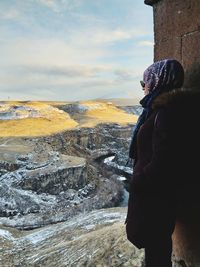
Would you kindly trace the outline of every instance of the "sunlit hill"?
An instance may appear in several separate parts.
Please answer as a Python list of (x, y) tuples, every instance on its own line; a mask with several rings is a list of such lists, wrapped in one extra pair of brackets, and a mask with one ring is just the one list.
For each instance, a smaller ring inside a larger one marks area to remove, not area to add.
[[(13, 136), (42, 136), (49, 135), (60, 132), (79, 127), (93, 127), (98, 124), (103, 123), (116, 123), (122, 125), (126, 125), (130, 123), (135, 123), (137, 119), (137, 115), (129, 114), (111, 102), (101, 101), (96, 101), (66, 102), (50, 102), (16, 101), (2, 101), (0, 104), (0, 136), (4, 137)], [(67, 112), (68, 110), (73, 112)]]

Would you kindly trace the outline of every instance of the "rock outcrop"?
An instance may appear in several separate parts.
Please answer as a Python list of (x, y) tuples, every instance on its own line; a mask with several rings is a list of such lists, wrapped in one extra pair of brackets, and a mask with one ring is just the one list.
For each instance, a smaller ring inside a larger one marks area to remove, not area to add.
[[(21, 148), (18, 140), (18, 153), (13, 157), (12, 145), (15, 151), (15, 141), (11, 140), (6, 143), (9, 149), (6, 149), (6, 145), (1, 146), (1, 154), (2, 165), (7, 172), (0, 177), (0, 191), (1, 199), (0, 204), (1, 216), (0, 221), (2, 224), (25, 229), (29, 229), (38, 227), (48, 224), (66, 220), (78, 213), (104, 207), (112, 207), (122, 199), (123, 187), (117, 180), (111, 177), (105, 177), (83, 157), (66, 155), (52, 149), (49, 144), (43, 143), (43, 139), (21, 140)], [(23, 153), (29, 150), (28, 154)], [(9, 168), (13, 165), (16, 168)]]

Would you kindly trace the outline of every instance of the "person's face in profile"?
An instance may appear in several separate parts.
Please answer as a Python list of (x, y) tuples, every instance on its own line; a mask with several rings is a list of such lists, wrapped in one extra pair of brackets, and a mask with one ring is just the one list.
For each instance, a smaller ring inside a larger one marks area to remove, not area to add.
[(145, 97), (148, 93), (149, 95), (149, 87), (146, 85), (148, 84), (146, 84), (142, 81), (140, 81), (140, 83), (144, 92)]

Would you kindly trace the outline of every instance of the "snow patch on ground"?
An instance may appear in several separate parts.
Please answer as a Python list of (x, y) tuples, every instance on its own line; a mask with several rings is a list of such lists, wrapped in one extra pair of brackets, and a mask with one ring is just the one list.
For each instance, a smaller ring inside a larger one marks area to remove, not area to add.
[(122, 176), (118, 176), (117, 179), (117, 180), (122, 181), (126, 181), (126, 177)]
[(116, 156), (113, 156), (109, 157), (105, 159), (104, 160), (105, 165), (106, 164), (110, 162), (112, 162), (115, 157)]
[(0, 238), (4, 238), (8, 240), (12, 240), (13, 241), (15, 239), (12, 234), (8, 231), (6, 230), (0, 229)]

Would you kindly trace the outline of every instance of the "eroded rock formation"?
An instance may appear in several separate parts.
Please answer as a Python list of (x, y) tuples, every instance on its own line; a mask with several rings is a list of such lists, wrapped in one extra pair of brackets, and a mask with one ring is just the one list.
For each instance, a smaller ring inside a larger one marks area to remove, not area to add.
[[(0, 143), (0, 241), (2, 249), (0, 253), (0, 265), (17, 266), (94, 266), (100, 264), (104, 266), (116, 266), (116, 264), (123, 264), (123, 266), (133, 266), (142, 267), (144, 255), (144, 251), (139, 251), (130, 244), (126, 237), (124, 224), (126, 208), (113, 210), (108, 208), (120, 205), (127, 206), (127, 193), (124, 187), (124, 180), (130, 177), (132, 173), (132, 165), (126, 165), (128, 158), (127, 154), (134, 123), (123, 125), (113, 122), (99, 122), (94, 118), (92, 126), (82, 127), (87, 121), (86, 109), (77, 103), (59, 106), (64, 112), (68, 112), (68, 116), (78, 122), (80, 126), (46, 136), (28, 137), (1, 137)], [(138, 115), (142, 108), (138, 107), (120, 107), (122, 112), (126, 111), (128, 115), (134, 113)], [(90, 108), (95, 108), (92, 103)]]
[[(53, 223), (63, 221), (79, 213), (105, 207), (111, 207), (119, 204), (123, 197), (124, 192), (123, 185), (118, 178), (121, 175), (130, 175), (131, 171), (131, 166), (125, 167), (127, 159), (127, 151), (130, 139), (132, 129), (132, 125), (125, 126), (121, 126), (117, 124), (100, 124), (93, 128), (80, 128), (45, 137), (29, 138), (2, 138), (0, 148), (1, 175), (0, 182), (0, 192), (1, 198), (0, 205), (1, 215), (0, 222), (4, 225), (15, 227), (22, 229), (30, 229)], [(104, 161), (105, 158), (109, 158), (113, 156), (112, 160)]]

